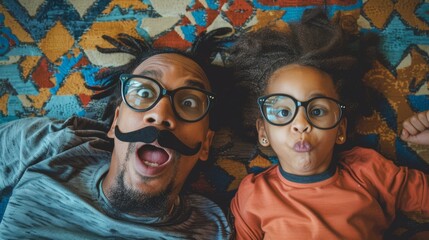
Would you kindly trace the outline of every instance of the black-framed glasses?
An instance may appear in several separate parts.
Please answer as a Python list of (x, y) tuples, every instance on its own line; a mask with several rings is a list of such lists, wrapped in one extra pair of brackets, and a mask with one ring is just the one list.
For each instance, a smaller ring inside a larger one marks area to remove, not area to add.
[(195, 87), (181, 87), (171, 91), (167, 90), (156, 80), (146, 76), (127, 74), (122, 74), (120, 77), (122, 98), (126, 105), (135, 111), (140, 112), (144, 112), (153, 108), (164, 96), (168, 96), (172, 105), (173, 110), (176, 116), (183, 121), (192, 122), (198, 121), (206, 115), (213, 104), (216, 96), (212, 93)]
[(270, 124), (278, 126), (283, 126), (292, 122), (297, 115), (299, 107), (303, 106), (305, 109), (307, 121), (313, 126), (319, 129), (331, 129), (338, 125), (343, 115), (343, 111), (345, 111), (345, 106), (338, 101), (332, 98), (321, 96), (312, 98), (307, 101), (299, 101), (287, 94), (273, 94), (265, 96), (259, 97), (257, 101), (261, 112), (265, 120), (269, 122)]

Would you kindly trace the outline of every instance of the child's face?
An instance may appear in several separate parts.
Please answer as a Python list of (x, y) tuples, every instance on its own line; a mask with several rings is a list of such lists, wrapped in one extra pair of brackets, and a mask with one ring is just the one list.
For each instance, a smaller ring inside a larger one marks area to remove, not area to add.
[[(346, 135), (346, 120), (342, 119), (340, 123), (334, 128), (326, 130), (319, 129), (311, 125), (307, 120), (304, 107), (298, 107), (298, 111), (295, 117), (289, 124), (282, 126), (275, 126), (262, 119), (257, 119), (257, 126), (259, 138), (262, 145), (266, 146), (270, 145), (276, 153), (279, 159), (281, 167), (288, 173), (299, 175), (312, 175), (320, 173), (326, 170), (331, 162), (335, 143), (340, 144), (344, 143)], [(310, 67), (295, 65), (289, 65), (276, 70), (269, 80), (265, 95), (277, 93), (287, 94), (300, 101), (306, 101), (317, 96), (329, 97), (334, 99), (339, 100), (332, 80), (329, 75), (314, 68)], [(268, 143), (261, 140), (264, 138), (268, 139)]]

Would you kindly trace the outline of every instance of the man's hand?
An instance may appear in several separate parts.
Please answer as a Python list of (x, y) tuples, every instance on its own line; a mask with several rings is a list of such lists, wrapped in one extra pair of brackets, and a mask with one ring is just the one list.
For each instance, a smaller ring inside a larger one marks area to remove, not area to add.
[(425, 145), (429, 145), (429, 111), (425, 111), (416, 114), (406, 119), (403, 123), (403, 129), (401, 135), (401, 139), (408, 142), (418, 144)]

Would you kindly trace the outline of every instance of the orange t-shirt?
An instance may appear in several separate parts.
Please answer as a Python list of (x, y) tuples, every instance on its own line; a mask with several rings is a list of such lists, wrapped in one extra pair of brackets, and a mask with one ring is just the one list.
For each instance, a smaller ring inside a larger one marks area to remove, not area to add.
[(416, 213), (429, 219), (429, 176), (419, 171), (397, 166), (391, 161), (386, 159), (374, 150), (357, 147), (341, 154), (338, 166), (331, 177), (317, 182), (305, 183), (294, 182), (286, 179), (280, 171), (278, 164), (257, 175), (252, 174), (245, 177), (241, 183), (237, 192), (231, 203), (231, 210), (234, 216), (237, 239), (382, 239), (383, 235), (395, 217), (397, 210)]

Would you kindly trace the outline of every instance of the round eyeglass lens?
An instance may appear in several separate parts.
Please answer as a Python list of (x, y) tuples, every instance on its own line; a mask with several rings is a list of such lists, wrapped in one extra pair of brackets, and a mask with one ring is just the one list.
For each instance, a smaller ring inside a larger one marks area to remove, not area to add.
[(181, 89), (177, 91), (174, 95), (174, 106), (177, 113), (180, 117), (186, 120), (190, 120), (190, 121), (198, 119), (206, 113), (208, 109), (209, 102), (208, 97), (204, 92), (194, 89), (190, 89), (184, 88), (186, 89)]
[(321, 128), (330, 128), (337, 124), (340, 119), (341, 115), (341, 110), (339, 105), (334, 101), (330, 99), (324, 98), (316, 98), (309, 102), (306, 109), (308, 118), (311, 123), (315, 126)]
[(153, 81), (148, 79), (142, 78), (137, 78), (135, 77), (130, 79), (124, 83), (124, 92), (125, 100), (131, 107), (139, 110), (143, 110), (151, 107), (157, 100), (160, 94), (160, 87)]
[(272, 122), (274, 124), (286, 124), (292, 121), (295, 114), (296, 109), (296, 105), (294, 101), (290, 98), (286, 96), (271, 96), (266, 99), (263, 105), (263, 110), (266, 117), (268, 121)]

